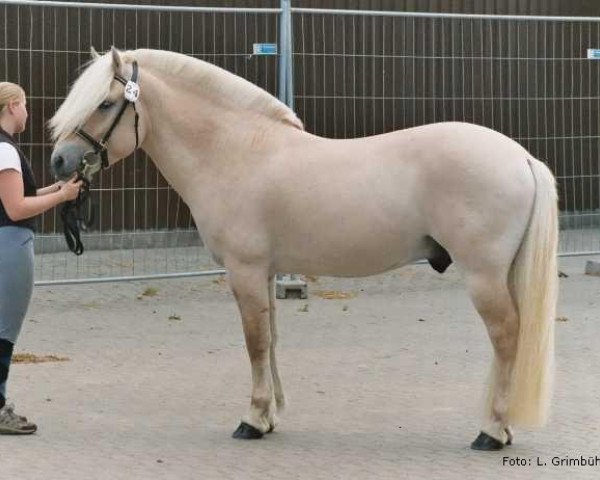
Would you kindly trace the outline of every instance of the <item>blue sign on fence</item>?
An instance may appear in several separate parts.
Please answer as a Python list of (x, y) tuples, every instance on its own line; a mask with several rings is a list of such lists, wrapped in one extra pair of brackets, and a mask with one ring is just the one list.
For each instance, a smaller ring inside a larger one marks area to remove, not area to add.
[(277, 44), (273, 43), (253, 43), (253, 55), (277, 55)]
[(600, 59), (600, 49), (587, 49), (587, 58), (590, 59)]

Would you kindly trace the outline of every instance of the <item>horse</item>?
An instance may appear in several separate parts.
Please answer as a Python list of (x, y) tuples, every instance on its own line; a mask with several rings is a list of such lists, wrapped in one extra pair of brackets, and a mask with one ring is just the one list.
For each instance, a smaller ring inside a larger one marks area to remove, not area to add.
[(252, 378), (251, 401), (233, 438), (256, 439), (274, 430), (286, 401), (276, 360), (277, 331), (274, 296), (274, 278), (277, 272), (357, 278), (377, 274), (423, 259), (441, 273), (454, 261), (464, 276), (468, 293), (486, 328), (494, 353), (481, 428), (470, 448), (478, 450), (499, 450), (513, 442), (513, 428), (542, 426), (548, 419), (553, 388), (555, 311), (557, 299), (557, 196), (555, 180), (547, 166), (510, 138), (482, 126), (458, 122), (437, 123), (356, 139), (329, 139), (310, 134), (292, 110), (261, 88), (215, 65), (178, 53), (146, 49), (122, 52), (114, 48), (100, 56), (96, 52), (49, 123), (54, 144), (50, 162), (57, 179), (67, 179), (82, 168), (102, 163), (105, 168), (130, 155), (138, 147), (144, 150), (189, 207), (202, 240), (216, 262), (227, 270), (229, 285), (240, 311)]

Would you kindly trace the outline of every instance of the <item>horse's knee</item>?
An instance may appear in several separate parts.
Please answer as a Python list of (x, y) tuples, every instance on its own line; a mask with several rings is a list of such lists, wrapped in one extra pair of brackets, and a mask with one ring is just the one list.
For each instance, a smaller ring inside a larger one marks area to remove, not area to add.
[(272, 345), (272, 331), (269, 322), (268, 308), (255, 305), (240, 305), (242, 316), (242, 321), (244, 333), (249, 354), (252, 359), (257, 358), (261, 358), (268, 355)]
[(246, 334), (246, 344), (249, 356), (251, 361), (258, 360), (267, 360), (270, 356), (271, 349), (270, 338), (266, 338), (263, 336), (259, 336), (250, 334)]

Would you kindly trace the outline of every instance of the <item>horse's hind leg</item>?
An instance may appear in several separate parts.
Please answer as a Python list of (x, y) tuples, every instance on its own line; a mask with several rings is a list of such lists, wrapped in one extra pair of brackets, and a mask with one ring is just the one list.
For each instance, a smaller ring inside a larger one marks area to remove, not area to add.
[(518, 345), (519, 325), (518, 315), (508, 287), (507, 271), (470, 275), (467, 279), (471, 297), (478, 312), (485, 322), (494, 350), (494, 360), (491, 375), (486, 412), (486, 423), (477, 439), (472, 443), (471, 448), (478, 450), (498, 450), (512, 442), (512, 432), (508, 422), (508, 411), (512, 372)]
[(271, 342), (270, 351), (270, 363), (273, 381), (274, 393), (277, 409), (280, 413), (285, 408), (285, 397), (282, 386), (277, 366), (276, 353), (276, 348), (278, 339), (278, 335), (276, 319), (275, 294), (274, 283), (274, 275), (269, 280), (269, 297), (270, 319)]
[(269, 277), (266, 269), (247, 265), (237, 265), (232, 268), (228, 265), (230, 285), (239, 307), (242, 319), (247, 348), (251, 363), (252, 379), (253, 386), (250, 407), (246, 415), (242, 416), (242, 422), (232, 437), (246, 439), (261, 438), (263, 434), (274, 428), (275, 403), (270, 359), (271, 353), (271, 339), (269, 288)]

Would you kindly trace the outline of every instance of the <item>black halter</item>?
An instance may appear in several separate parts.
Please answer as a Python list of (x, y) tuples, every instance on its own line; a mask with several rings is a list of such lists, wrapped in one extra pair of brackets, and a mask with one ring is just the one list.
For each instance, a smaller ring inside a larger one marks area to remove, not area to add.
[[(108, 130), (99, 142), (81, 128), (78, 129), (74, 132), (89, 143), (94, 149), (94, 153), (100, 155), (102, 168), (105, 169), (109, 166), (108, 161), (107, 144), (114, 130), (118, 124), (125, 111), (130, 104), (133, 108), (135, 113), (135, 132), (136, 142), (135, 147), (137, 150), (139, 143), (138, 125), (139, 117), (135, 106), (135, 102), (125, 99), (120, 109)], [(138, 68), (137, 61), (134, 60), (132, 64), (133, 71), (130, 82), (137, 83), (138, 75)], [(127, 90), (129, 82), (119, 75), (115, 75), (114, 79), (121, 83)]]
[[(85, 232), (94, 221), (94, 208), (92, 204), (88, 209), (87, 216), (84, 207), (89, 197), (89, 189), (91, 178), (87, 171), (89, 164), (88, 154), (100, 155), (102, 168), (105, 169), (109, 166), (108, 162), (107, 143), (129, 104), (133, 107), (135, 114), (135, 125), (136, 149), (138, 148), (139, 142), (138, 126), (139, 118), (134, 101), (128, 100), (126, 96), (124, 101), (112, 124), (99, 142), (81, 128), (75, 130), (76, 134), (90, 143), (94, 150), (93, 154), (89, 152), (82, 157), (78, 170), (78, 177), (84, 183), (76, 200), (65, 202), (61, 211), (65, 238), (69, 249), (77, 255), (81, 255), (84, 250), (80, 237), (80, 230)], [(138, 66), (135, 60), (132, 65), (133, 70), (130, 82), (137, 83), (138, 75)], [(126, 94), (129, 86), (127, 81), (119, 75), (115, 75), (114, 79), (121, 83), (125, 88)]]

